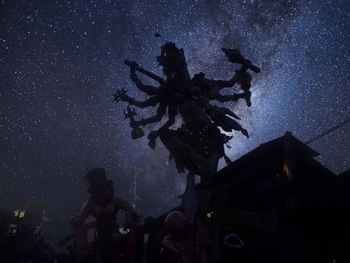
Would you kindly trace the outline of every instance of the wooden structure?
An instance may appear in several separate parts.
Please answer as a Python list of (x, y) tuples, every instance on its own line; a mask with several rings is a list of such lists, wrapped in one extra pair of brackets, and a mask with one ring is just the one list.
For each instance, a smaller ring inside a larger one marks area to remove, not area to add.
[[(219, 171), (213, 180), (209, 183), (201, 183), (196, 186), (200, 201), (200, 209), (192, 231), (197, 248), (194, 252), (198, 262), (205, 263), (215, 262), (224, 249), (224, 238), (227, 234), (234, 233), (242, 238), (246, 246), (246, 262), (342, 262), (338, 259), (346, 257), (346, 242), (349, 238), (348, 219), (347, 214), (349, 195), (345, 185), (350, 186), (350, 172), (338, 177), (315, 159), (319, 154), (288, 132), (284, 136), (263, 144)], [(144, 262), (155, 263), (161, 262), (159, 254), (161, 241), (164, 236), (163, 222), (168, 212), (161, 216), (145, 223), (144, 233), (147, 240), (147, 246), (144, 252)]]

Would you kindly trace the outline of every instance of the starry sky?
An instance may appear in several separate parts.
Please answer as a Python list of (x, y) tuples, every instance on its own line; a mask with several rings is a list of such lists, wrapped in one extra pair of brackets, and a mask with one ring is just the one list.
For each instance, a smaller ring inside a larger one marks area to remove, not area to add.
[[(27, 200), (40, 200), (46, 202), (48, 222), (46, 227), (48, 237), (61, 237), (67, 229), (67, 218), (79, 210), (87, 195), (83, 177), (88, 169), (97, 166), (105, 167), (110, 178), (114, 181), (117, 195), (133, 202), (132, 186), (136, 180), (137, 191), (136, 207), (140, 214), (156, 216), (177, 204), (184, 187), (185, 177), (177, 173), (173, 163), (169, 162), (167, 151), (159, 143), (156, 150), (149, 149), (146, 138), (135, 140), (130, 139), (130, 128), (122, 113), (126, 104), (112, 104), (112, 96), (118, 88), (126, 88), (132, 96), (145, 100), (145, 95), (137, 92), (130, 81), (128, 68), (122, 63), (125, 58), (135, 60), (144, 67), (160, 75), (162, 73), (155, 59), (164, 40), (153, 36), (158, 31), (165, 40), (174, 42), (185, 51), (190, 74), (202, 71), (210, 78), (227, 79), (232, 77), (237, 67), (226, 60), (220, 48), (239, 48), (245, 56), (261, 67), (261, 73), (253, 77), (252, 107), (248, 108), (243, 101), (227, 105), (242, 118), (241, 123), (252, 136), (248, 139), (234, 132), (228, 156), (235, 159), (267, 141), (283, 135), (287, 129), (300, 139), (306, 141), (350, 117), (350, 2), (346, 0), (319, 1), (283, 0), (197, 0), (148, 1), (108, 0), (35, 0), (31, 1), (0, 0), (0, 206), (19, 207)], [(319, 161), (334, 172), (339, 173), (350, 168), (350, 126), (347, 125), (309, 145), (320, 153)], [(142, 116), (153, 114), (154, 108), (137, 112)], [(156, 127), (152, 124), (146, 131)]]

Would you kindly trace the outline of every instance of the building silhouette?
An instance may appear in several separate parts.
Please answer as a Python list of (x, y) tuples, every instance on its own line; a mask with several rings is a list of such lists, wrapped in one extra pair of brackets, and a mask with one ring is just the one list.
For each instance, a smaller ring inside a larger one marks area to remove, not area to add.
[[(225, 250), (224, 240), (227, 235), (232, 234), (238, 235), (244, 241), (244, 251), (243, 262), (350, 262), (347, 249), (350, 243), (350, 209), (349, 202), (350, 170), (338, 176), (321, 164), (315, 159), (319, 154), (288, 132), (284, 136), (263, 144), (219, 171), (213, 180), (208, 184), (199, 183), (196, 187), (200, 201), (199, 213), (193, 227), (193, 234), (196, 245), (195, 256), (199, 262), (215, 262)], [(164, 219), (170, 211), (161, 216), (145, 223), (145, 234), (147, 238), (147, 247), (145, 251), (146, 262), (155, 263), (160, 262), (160, 252), (161, 241), (165, 234), (163, 227)], [(181, 210), (180, 206), (173, 210)]]

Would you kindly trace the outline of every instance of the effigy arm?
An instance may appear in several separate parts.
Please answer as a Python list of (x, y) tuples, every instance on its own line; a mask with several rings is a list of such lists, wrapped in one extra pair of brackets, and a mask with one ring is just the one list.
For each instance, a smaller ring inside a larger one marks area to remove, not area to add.
[(162, 119), (166, 112), (166, 104), (161, 103), (158, 108), (156, 114), (150, 117), (146, 118), (142, 118), (141, 120), (137, 121), (133, 121), (132, 124), (133, 125), (137, 126), (135, 127), (141, 126), (145, 126), (149, 124), (158, 122)]
[(146, 85), (142, 83), (142, 82), (137, 75), (136, 72), (135, 68), (130, 67), (130, 78), (135, 84), (138, 89), (143, 92), (149, 95), (156, 95), (160, 93), (159, 88), (150, 85)]

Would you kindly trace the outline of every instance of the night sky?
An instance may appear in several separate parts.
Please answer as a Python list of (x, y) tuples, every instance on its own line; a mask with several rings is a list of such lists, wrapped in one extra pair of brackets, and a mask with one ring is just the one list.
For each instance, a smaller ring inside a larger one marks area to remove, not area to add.
[[(67, 218), (78, 211), (87, 196), (83, 178), (88, 169), (97, 166), (105, 167), (109, 176), (115, 183), (116, 194), (132, 202), (133, 195), (130, 188), (137, 177), (137, 210), (144, 216), (156, 216), (176, 205), (183, 190), (185, 177), (177, 173), (173, 163), (168, 161), (168, 153), (159, 142), (156, 151), (148, 148), (146, 138), (131, 140), (129, 126), (122, 113), (126, 104), (112, 104), (112, 96), (119, 87), (129, 89), (129, 94), (141, 99), (147, 98), (129, 82), (129, 68), (122, 63), (125, 58), (135, 60), (144, 67), (161, 75), (156, 59), (164, 40), (153, 36), (155, 31), (184, 49), (191, 75), (202, 70), (209, 78), (230, 79), (237, 67), (226, 60), (220, 48), (238, 47), (245, 56), (261, 67), (261, 73), (254, 75), (252, 93), (252, 107), (248, 108), (243, 101), (227, 105), (242, 118), (242, 124), (252, 136), (248, 139), (239, 133), (234, 133), (228, 156), (235, 159), (267, 141), (283, 135), (287, 129), (300, 139), (306, 141), (350, 117), (350, 2), (346, 0), (292, 1), (276, 0), (188, 1), (155, 1), (81, 0), (33, 1), (1, 0), (0, 6), (0, 205), (13, 208), (21, 206), (26, 200), (41, 200), (47, 203), (47, 232), (49, 236), (62, 237), (67, 231)], [(348, 125), (309, 145), (320, 153), (319, 161), (338, 174), (350, 167), (350, 126)], [(154, 109), (138, 111), (140, 115), (151, 115)], [(155, 124), (144, 131), (149, 131)]]

